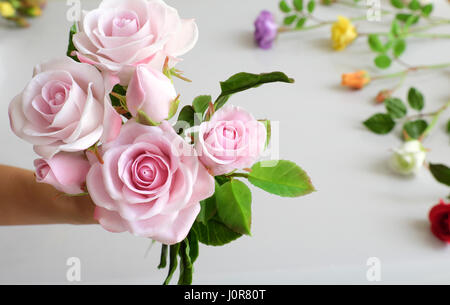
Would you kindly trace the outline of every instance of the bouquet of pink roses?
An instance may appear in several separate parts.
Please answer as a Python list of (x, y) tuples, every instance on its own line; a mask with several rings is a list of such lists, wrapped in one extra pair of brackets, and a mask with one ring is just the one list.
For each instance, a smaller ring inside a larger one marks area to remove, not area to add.
[(221, 93), (215, 101), (209, 95), (202, 95), (194, 99), (192, 104), (183, 107), (173, 125), (168, 122), (177, 112), (180, 100), (172, 81), (173, 77), (185, 78), (174, 67), (180, 56), (190, 50), (196, 43), (198, 36), (197, 26), (193, 19), (181, 19), (176, 10), (160, 0), (116, 0), (102, 2), (98, 9), (83, 13), (82, 19), (71, 28), (67, 57), (36, 65), (32, 79), (21, 93), (14, 98), (9, 107), (11, 126), (15, 134), (34, 145), (34, 150), (41, 158), (34, 161), (37, 181), (50, 184), (65, 194), (90, 196), (96, 206), (95, 219), (107, 230), (113, 232), (128, 232), (162, 243), (160, 268), (169, 267), (168, 284), (179, 263), (180, 269), (179, 284), (190, 284), (192, 280), (193, 264), (198, 255), (199, 243), (216, 246), (223, 245), (251, 232), (251, 192), (244, 180), (266, 191), (280, 196), (295, 197), (311, 193), (314, 189), (306, 173), (293, 162), (282, 160), (270, 160), (257, 162), (270, 141), (270, 121), (258, 120), (241, 108), (225, 104), (233, 94), (271, 82), (293, 83), (292, 79), (280, 72), (260, 74), (239, 73), (220, 83)]

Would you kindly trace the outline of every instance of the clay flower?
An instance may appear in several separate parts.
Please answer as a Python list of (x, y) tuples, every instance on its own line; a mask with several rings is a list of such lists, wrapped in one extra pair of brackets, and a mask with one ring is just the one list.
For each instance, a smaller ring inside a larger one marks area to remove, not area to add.
[(353, 89), (361, 89), (371, 81), (369, 74), (365, 71), (364, 70), (360, 70), (352, 73), (347, 73), (342, 75), (342, 80), (341, 84), (342, 86), (346, 86)]
[(122, 121), (120, 117), (113, 109), (110, 101), (105, 98), (105, 90), (104, 81), (100, 72), (94, 66), (77, 62), (67, 57), (51, 61), (35, 66), (34, 76), (22, 92), (13, 99), (9, 107), (9, 113), (11, 128), (17, 136), (33, 144), (35, 152), (39, 155), (48, 159), (60, 151), (73, 152), (85, 150), (101, 139), (105, 141), (111, 140), (118, 134)]
[(169, 66), (173, 66), (178, 61), (178, 57), (189, 51), (195, 44), (198, 38), (198, 30), (194, 19), (181, 19), (176, 9), (169, 6), (161, 0), (106, 0), (101, 2), (99, 8), (88, 12), (84, 12), (82, 19), (79, 25), (79, 33), (74, 35), (73, 42), (77, 50), (77, 55), (80, 61), (95, 65), (102, 71), (119, 78), (121, 85), (128, 85), (129, 80), (136, 66), (140, 64), (148, 64), (157, 70), (161, 70), (167, 56), (170, 60)]
[(90, 165), (83, 152), (75, 153), (68, 153), (62, 152), (57, 154), (50, 159), (38, 159), (33, 162), (36, 170), (36, 178), (37, 182), (50, 184), (60, 191), (69, 194), (79, 194), (85, 192), (84, 185), (85, 187), (86, 176), (90, 168)]
[(0, 4), (0, 15), (3, 17), (8, 18), (13, 17), (16, 13), (14, 7), (9, 2), (5, 1), (1, 1)]
[(423, 146), (420, 141), (416, 140), (406, 141), (399, 149), (395, 149), (390, 161), (392, 169), (396, 172), (404, 175), (408, 175), (417, 174), (420, 169), (422, 168), (426, 158), (426, 150)]
[(340, 51), (345, 49), (349, 44), (355, 40), (357, 36), (357, 32), (355, 27), (348, 18), (342, 16), (338, 16), (338, 20), (332, 25), (331, 32), (331, 38), (333, 43), (332, 45), (335, 50)]
[(152, 122), (159, 123), (169, 117), (173, 103), (176, 103), (177, 95), (176, 91), (170, 79), (161, 72), (150, 67), (139, 65), (136, 69), (127, 89), (126, 99), (128, 108), (133, 117), (137, 115), (138, 111), (143, 111)]
[(440, 200), (440, 203), (436, 205), (430, 210), (429, 215), (429, 219), (431, 223), (431, 230), (434, 235), (443, 242), (450, 243), (450, 224), (449, 220), (450, 216), (450, 204), (443, 201), (445, 200)]
[(240, 169), (252, 166), (264, 149), (266, 138), (266, 130), (263, 124), (259, 122), (249, 113), (239, 107), (228, 105), (217, 111), (212, 117), (210, 121), (204, 122), (200, 125), (200, 129), (196, 146), (200, 159), (205, 166), (215, 175), (219, 175), (231, 172), (236, 169)]
[(97, 206), (94, 216), (105, 229), (114, 232), (128, 231), (136, 235), (150, 238), (165, 244), (174, 244), (180, 242), (186, 237), (200, 210), (200, 201), (210, 197), (214, 192), (214, 179), (199, 161), (192, 146), (188, 145), (173, 129), (166, 120), (159, 126), (146, 126), (137, 123), (133, 120), (129, 120), (122, 128), (118, 138), (102, 147), (104, 164), (98, 162), (92, 165), (87, 177), (87, 187), (92, 200)]
[(259, 15), (255, 21), (254, 24), (255, 29), (254, 34), (254, 39), (256, 43), (260, 48), (265, 49), (271, 49), (273, 42), (277, 36), (278, 32), (278, 27), (271, 12), (267, 11), (268, 10), (263, 10)]

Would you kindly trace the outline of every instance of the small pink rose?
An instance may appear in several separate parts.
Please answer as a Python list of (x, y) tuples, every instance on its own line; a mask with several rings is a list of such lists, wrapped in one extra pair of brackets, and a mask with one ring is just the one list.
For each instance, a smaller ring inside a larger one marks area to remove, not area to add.
[(170, 58), (171, 66), (178, 61), (177, 57), (186, 53), (194, 46), (198, 38), (198, 29), (193, 19), (180, 19), (177, 10), (167, 5), (161, 0), (103, 0), (98, 9), (83, 13), (79, 31), (74, 35), (73, 40), (80, 61), (95, 65), (102, 71), (119, 76), (122, 85), (128, 85), (129, 80), (136, 66), (140, 64), (148, 64), (161, 71), (166, 57)]
[(252, 166), (264, 149), (266, 138), (266, 130), (263, 124), (259, 122), (249, 113), (239, 107), (231, 106), (226, 106), (215, 112), (210, 121), (204, 122), (200, 125), (198, 140), (196, 142), (196, 147), (201, 161), (205, 166), (211, 170), (214, 175), (220, 175), (228, 173), (236, 169), (240, 169)]
[(171, 104), (175, 101), (177, 94), (171, 80), (168, 78), (161, 72), (152, 68), (141, 65), (137, 67), (129, 84), (126, 97), (128, 109), (133, 116), (136, 116), (138, 111), (143, 110), (153, 122), (160, 122), (168, 118)]
[(96, 205), (95, 217), (104, 228), (113, 232), (119, 232), (128, 231), (136, 235), (151, 238), (165, 244), (176, 244), (186, 237), (200, 210), (200, 201), (209, 197), (214, 193), (214, 179), (199, 161), (193, 149), (179, 136), (175, 132), (167, 121), (163, 121), (160, 126), (145, 126), (130, 120), (122, 128), (119, 136), (114, 141), (102, 146), (104, 164), (96, 163), (92, 165), (87, 177), (87, 188), (92, 199)]
[(48, 159), (60, 151), (74, 152), (86, 149), (102, 138), (106, 140), (111, 140), (117, 135), (121, 125), (121, 118), (114, 110), (109, 100), (106, 96), (103, 78), (99, 71), (90, 65), (76, 62), (66, 57), (61, 59), (50, 61), (35, 67), (34, 76), (22, 92), (14, 98), (9, 107), (9, 113), (11, 128), (17, 136), (33, 144), (35, 152), (39, 155)]
[(38, 159), (34, 161), (36, 177), (37, 182), (50, 184), (60, 191), (69, 194), (79, 194), (85, 192), (85, 183), (87, 174), (90, 168), (90, 165), (83, 153), (68, 153), (62, 152), (55, 155), (50, 159)]

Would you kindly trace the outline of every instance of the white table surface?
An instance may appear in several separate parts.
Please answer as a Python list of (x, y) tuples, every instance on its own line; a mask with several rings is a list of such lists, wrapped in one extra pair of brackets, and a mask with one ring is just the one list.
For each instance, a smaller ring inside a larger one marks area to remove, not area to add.
[[(199, 94), (219, 94), (218, 82), (239, 71), (256, 72), (283, 71), (297, 80), (294, 85), (272, 84), (234, 96), (230, 102), (247, 108), (258, 117), (281, 121), (280, 157), (295, 161), (308, 171), (319, 192), (300, 199), (282, 199), (253, 188), (253, 235), (219, 248), (202, 246), (199, 259), (195, 265), (194, 284), (331, 284), (335, 283), (372, 284), (366, 280), (366, 262), (369, 257), (378, 257), (381, 262), (381, 283), (450, 283), (450, 249), (431, 235), (427, 218), (428, 210), (442, 197), (448, 195), (448, 188), (435, 182), (425, 169), (417, 178), (406, 179), (391, 173), (386, 164), (390, 149), (401, 143), (397, 135), (377, 136), (367, 131), (360, 122), (381, 109), (373, 104), (372, 99), (380, 89), (390, 86), (389, 81), (376, 83), (361, 92), (352, 92), (339, 87), (341, 73), (361, 69), (375, 71), (372, 64), (373, 54), (368, 49), (365, 39), (359, 40), (342, 53), (330, 51), (329, 28), (282, 36), (271, 51), (263, 51), (255, 48), (252, 41), (253, 20), (262, 8), (277, 11), (277, 0), (262, 0), (170, 0), (169, 4), (177, 8), (183, 18), (196, 17), (200, 31), (200, 41), (179, 66), (194, 81), (191, 85), (177, 80), (177, 88), (186, 104)], [(80, 257), (82, 283), (138, 283), (161, 284), (167, 272), (156, 270), (159, 258), (159, 245), (155, 245), (148, 256), (144, 257), (150, 241), (127, 234), (111, 234), (96, 226), (36, 226), (0, 227), (0, 283), (66, 283), (67, 257)], [(10, 131), (7, 110), (9, 102), (28, 82), (35, 64), (65, 54), (69, 24), (65, 17), (67, 7), (64, 1), (50, 1), (43, 17), (33, 20), (31, 28), (18, 30), (0, 27), (0, 162), (31, 169), (35, 156), (30, 145), (19, 139)], [(449, 99), (449, 70), (435, 73), (421, 73), (409, 78), (398, 94), (403, 98), (409, 85), (414, 85), (425, 93), (428, 109), (433, 110)], [(403, 58), (406, 62), (421, 64), (449, 62), (450, 41), (412, 40)], [(449, 137), (443, 133), (443, 124), (426, 140), (426, 146), (432, 148), (429, 157), (430, 161), (449, 163)], [(324, 18), (333, 18), (339, 13), (355, 16), (366, 12), (341, 7), (319, 8), (316, 13)], [(450, 9), (447, 0), (434, 0), (439, 15), (449, 17)], [(98, 2), (85, 0), (81, 2), (86, 9), (95, 8)], [(366, 30), (379, 29), (380, 25), (373, 23), (366, 26)], [(449, 26), (435, 30), (448, 33)], [(394, 65), (388, 71), (398, 71), (401, 67)]]

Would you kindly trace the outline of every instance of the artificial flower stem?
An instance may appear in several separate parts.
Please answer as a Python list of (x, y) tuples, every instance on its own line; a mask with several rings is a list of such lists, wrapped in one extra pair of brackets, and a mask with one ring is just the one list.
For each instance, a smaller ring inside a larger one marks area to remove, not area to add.
[(439, 120), (440, 117), (445, 110), (450, 107), (450, 101), (449, 101), (437, 111), (434, 113), (430, 124), (423, 133), (420, 137), (420, 138), (418, 139), (422, 141), (433, 129), (436, 125)]
[(226, 176), (228, 177), (235, 178), (239, 177), (244, 178), (248, 178), (249, 176), (249, 174), (245, 173), (233, 173), (229, 175)]
[(420, 70), (440, 69), (450, 67), (450, 63), (443, 63), (445, 64), (427, 65), (426, 65), (411, 67), (405, 70), (398, 72), (395, 73), (382, 75), (374, 76), (370, 79), (373, 81), (374, 80), (382, 79), (399, 77), (404, 76), (406, 76), (406, 74)]

